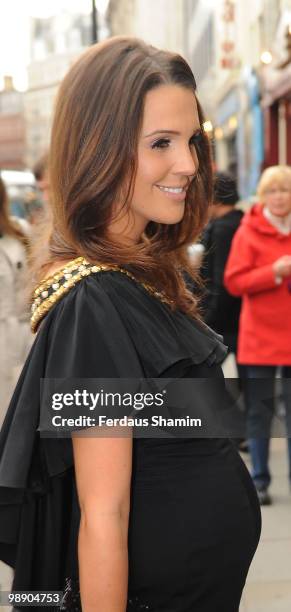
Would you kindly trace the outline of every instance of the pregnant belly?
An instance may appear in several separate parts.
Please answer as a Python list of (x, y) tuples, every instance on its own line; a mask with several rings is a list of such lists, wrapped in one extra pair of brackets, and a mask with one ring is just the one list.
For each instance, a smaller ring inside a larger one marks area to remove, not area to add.
[(216, 453), (190, 453), (188, 444), (186, 455), (171, 449), (172, 458), (166, 450), (167, 460), (154, 464), (154, 458), (148, 463), (141, 464), (133, 484), (129, 534), (130, 589), (158, 602), (161, 610), (166, 609), (170, 612), (173, 602), (181, 599), (180, 605), (172, 610), (188, 609), (180, 606), (194, 605), (207, 592), (223, 589), (223, 585), (233, 581), (239, 593), (243, 587), (248, 568), (258, 543), (260, 528), (260, 511), (250, 477), (232, 445), (228, 443)]

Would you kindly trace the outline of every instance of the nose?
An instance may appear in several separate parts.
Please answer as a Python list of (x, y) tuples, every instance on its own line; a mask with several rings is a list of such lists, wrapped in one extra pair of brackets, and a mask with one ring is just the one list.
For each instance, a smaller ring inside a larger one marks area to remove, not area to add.
[(194, 147), (185, 147), (181, 148), (177, 152), (177, 156), (174, 168), (173, 167), (173, 172), (175, 175), (186, 176), (192, 179), (198, 172), (199, 164), (197, 153)]

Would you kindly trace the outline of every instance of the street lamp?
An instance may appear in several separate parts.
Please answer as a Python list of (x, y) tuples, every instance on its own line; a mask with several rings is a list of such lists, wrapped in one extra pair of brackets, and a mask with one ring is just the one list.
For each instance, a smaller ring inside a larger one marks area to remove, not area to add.
[(272, 53), (268, 51), (264, 51), (263, 53), (262, 51), (261, 58), (260, 56), (261, 61), (264, 65), (268, 65), (272, 62), (273, 58)]
[(208, 133), (212, 133), (213, 131), (213, 126), (211, 121), (209, 120), (208, 120), (203, 123), (203, 125), (204, 131)]
[(95, 0), (92, 0), (92, 44), (97, 43), (98, 41), (98, 15), (97, 11), (96, 2)]
[(92, 44), (98, 42), (99, 38), (99, 23), (98, 16), (102, 17), (101, 31), (102, 29), (102, 23), (104, 27), (104, 22), (107, 9), (109, 4), (109, 0), (92, 0)]

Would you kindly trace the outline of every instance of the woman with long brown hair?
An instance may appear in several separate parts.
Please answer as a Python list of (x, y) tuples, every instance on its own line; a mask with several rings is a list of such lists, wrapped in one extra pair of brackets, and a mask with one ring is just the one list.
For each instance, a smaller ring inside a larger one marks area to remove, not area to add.
[(29, 308), (28, 301), (25, 297), (25, 272), (27, 268), (27, 258), (28, 240), (25, 224), (16, 218), (10, 216), (8, 195), (4, 182), (0, 176), (0, 280), (1, 284), (0, 299), (0, 423), (1, 425), (20, 369), (26, 357), (31, 338), (29, 322)]
[[(203, 114), (196, 96), (196, 83), (187, 62), (180, 56), (148, 46), (140, 40), (120, 37), (90, 47), (72, 67), (60, 87), (53, 124), (50, 154), (50, 198), (53, 220), (50, 237), (34, 272), (40, 279), (33, 298), (32, 328), (39, 333), (20, 379), (3, 428), (0, 470), (1, 498), (1, 557), (15, 568), (14, 590), (66, 590), (61, 609), (101, 612), (151, 611), (156, 612), (237, 612), (248, 569), (260, 536), (260, 516), (257, 498), (250, 477), (232, 444), (224, 439), (193, 438), (191, 431), (184, 437), (168, 434), (162, 426), (156, 436), (152, 430), (143, 437), (133, 437), (129, 427), (123, 435), (121, 421), (114, 433), (106, 425), (99, 431), (74, 432), (70, 438), (62, 438), (61, 428), (50, 438), (47, 429), (49, 407), (40, 380), (69, 379), (102, 379), (152, 381), (161, 392), (169, 379), (209, 380), (202, 403), (215, 402), (213, 382), (221, 379), (220, 365), (226, 351), (219, 338), (201, 322), (196, 298), (186, 289), (183, 271), (193, 274), (184, 256), (186, 246), (196, 239), (206, 219), (212, 188), (211, 164), (208, 139), (203, 130)], [(21, 435), (24, 444), (12, 452), (12, 445)], [(54, 381), (53, 390), (60, 390), (60, 381)], [(66, 424), (60, 413), (56, 422)]]

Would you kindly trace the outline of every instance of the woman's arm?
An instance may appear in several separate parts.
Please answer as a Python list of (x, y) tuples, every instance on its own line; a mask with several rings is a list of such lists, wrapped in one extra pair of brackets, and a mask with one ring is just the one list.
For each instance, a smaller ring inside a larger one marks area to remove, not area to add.
[(114, 438), (92, 437), (92, 430), (91, 437), (81, 437), (73, 436), (73, 445), (77, 487), (81, 514), (78, 547), (81, 601), (83, 612), (125, 612), (127, 603), (128, 569), (128, 553), (127, 546), (132, 456), (132, 437), (118, 437)]
[(273, 262), (259, 267), (255, 267), (255, 254), (251, 244), (244, 232), (244, 228), (240, 227), (237, 231), (233, 239), (229, 257), (226, 266), (224, 276), (224, 284), (229, 293), (235, 296), (242, 296), (245, 294), (253, 294), (276, 288), (277, 284)]

